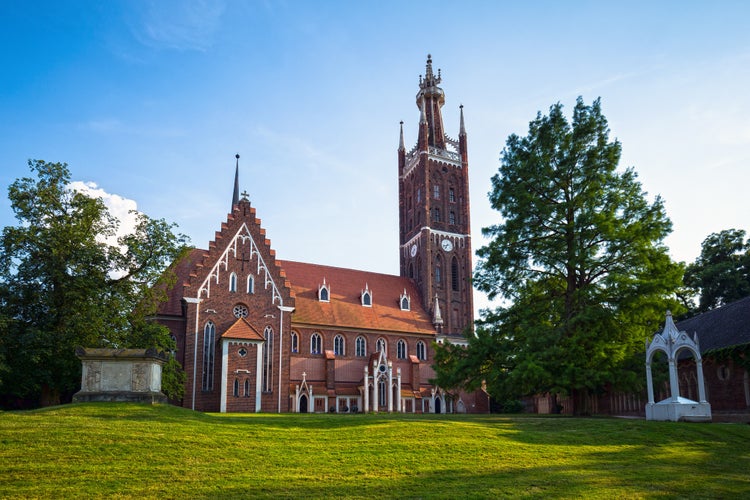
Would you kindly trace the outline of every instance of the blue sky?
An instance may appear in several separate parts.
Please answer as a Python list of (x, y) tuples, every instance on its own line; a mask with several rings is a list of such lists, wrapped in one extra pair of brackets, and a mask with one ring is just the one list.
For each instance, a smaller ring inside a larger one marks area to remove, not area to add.
[[(667, 242), (675, 259), (690, 262), (699, 254), (701, 241), (712, 232), (730, 228), (750, 229), (750, 91), (750, 3), (726, 2), (456, 2), (138, 1), (0, 2), (0, 189), (28, 173), (28, 158), (68, 162), (74, 180), (95, 183), (103, 192), (133, 201), (147, 215), (177, 223), (194, 245), (205, 248), (226, 216), (231, 200), (235, 152), (240, 154), (241, 189), (247, 191), (280, 258), (398, 274), (397, 162), (398, 124), (403, 119), (407, 147), (415, 143), (418, 114), (414, 99), (428, 52), (442, 72), (446, 100), (444, 119), (448, 135), (458, 135), (458, 105), (464, 104), (469, 150), (474, 249), (482, 245), (481, 228), (500, 221), (487, 202), (491, 176), (498, 170), (500, 153), (510, 133), (526, 135), (529, 121), (558, 101), (569, 111), (580, 94), (588, 104), (599, 96), (613, 137), (623, 142), (622, 166), (634, 166), (649, 197), (660, 193), (675, 227)], [(0, 225), (15, 223), (6, 195), (0, 198)]]

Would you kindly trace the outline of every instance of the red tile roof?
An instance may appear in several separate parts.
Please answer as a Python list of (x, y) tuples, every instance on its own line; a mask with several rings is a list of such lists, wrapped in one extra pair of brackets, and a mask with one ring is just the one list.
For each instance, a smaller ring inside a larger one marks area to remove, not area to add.
[(221, 335), (222, 338), (245, 340), (258, 340), (263, 341), (264, 337), (247, 322), (244, 318), (240, 318)]
[[(429, 315), (423, 308), (418, 290), (410, 279), (398, 276), (313, 264), (288, 261), (276, 261), (285, 271), (295, 297), (295, 311), (292, 317), (293, 323), (313, 325), (321, 327), (368, 329), (394, 332), (428, 334), (436, 334)], [(330, 290), (330, 302), (322, 302), (318, 300), (318, 290), (324, 279)], [(405, 289), (410, 298), (410, 311), (405, 311), (400, 308), (399, 299)], [(372, 307), (362, 306), (361, 295), (366, 286), (370, 289), (372, 300)]]
[(188, 251), (182, 258), (172, 265), (172, 269), (176, 275), (176, 280), (174, 285), (168, 291), (168, 300), (159, 307), (159, 314), (182, 316), (182, 308), (181, 301), (184, 295), (184, 285), (188, 282), (190, 274), (194, 269), (196, 264), (200, 263), (207, 251), (197, 248)]

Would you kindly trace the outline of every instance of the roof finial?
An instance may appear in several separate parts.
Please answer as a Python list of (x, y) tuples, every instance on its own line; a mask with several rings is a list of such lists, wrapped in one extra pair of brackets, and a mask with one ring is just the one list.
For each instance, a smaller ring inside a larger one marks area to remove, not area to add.
[(434, 311), (433, 324), (436, 326), (442, 326), (443, 324), (443, 320), (441, 314), (439, 305), (439, 301), (437, 291), (435, 295), (435, 300), (434, 305), (435, 303)]
[(460, 107), (460, 129), (459, 134), (461, 135), (465, 135), (464, 119), (463, 108), (463, 104), (462, 104), (458, 107)]
[(232, 207), (239, 203), (240, 196), (239, 189), (239, 167), (238, 165), (240, 156), (238, 153), (235, 155), (236, 161), (236, 169), (235, 174), (233, 194), (232, 203)]
[(399, 151), (401, 151), (405, 150), (404, 140), (403, 127), (403, 121), (404, 120), (400, 121), (400, 134), (399, 147)]

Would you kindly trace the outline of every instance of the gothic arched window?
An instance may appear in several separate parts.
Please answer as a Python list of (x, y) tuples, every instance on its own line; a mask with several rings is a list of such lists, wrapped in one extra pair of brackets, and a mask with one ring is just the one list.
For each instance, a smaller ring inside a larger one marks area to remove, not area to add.
[(355, 342), (355, 355), (358, 357), (366, 357), (366, 341), (364, 337), (358, 335)]
[(426, 349), (425, 345), (423, 341), (418, 341), (416, 345), (416, 355), (419, 360), (426, 360)]
[(320, 334), (314, 332), (311, 337), (310, 344), (310, 354), (322, 354), (322, 340)]
[(236, 292), (237, 288), (237, 277), (236, 273), (232, 272), (230, 275), (229, 282), (229, 291), (232, 292)]
[(398, 359), (406, 359), (407, 353), (407, 349), (406, 342), (402, 339), (400, 339), (397, 344), (397, 355)]
[(336, 335), (334, 339), (334, 354), (338, 356), (345, 356), (345, 338), (341, 335)]
[(215, 337), (215, 324), (209, 320), (204, 327), (203, 350), (203, 354), (202, 391), (208, 391), (213, 390), (214, 380)]
[(296, 332), (292, 332), (291, 335), (291, 352), (293, 353), (297, 353), (298, 351), (298, 336)]
[(250, 275), (248, 275), (247, 280), (246, 292), (249, 294), (253, 294), (254, 292), (254, 278)]
[(451, 264), (451, 281), (452, 281), (451, 285), (453, 291), (459, 291), (459, 272), (457, 258), (453, 257)]
[(272, 376), (273, 354), (273, 331), (270, 326), (267, 326), (264, 331), (265, 347), (263, 351), (263, 361), (262, 384), (262, 390), (265, 392), (272, 392)]
[(387, 354), (386, 347), (386, 340), (381, 337), (380, 339), (379, 337), (376, 343), (376, 352), (386, 352)]

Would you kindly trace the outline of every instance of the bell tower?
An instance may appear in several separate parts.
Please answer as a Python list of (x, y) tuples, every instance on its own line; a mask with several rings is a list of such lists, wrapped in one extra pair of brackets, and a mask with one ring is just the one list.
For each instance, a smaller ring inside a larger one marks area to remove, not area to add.
[(414, 280), (420, 290), (424, 308), (432, 313), (434, 323), (439, 333), (448, 336), (461, 335), (467, 327), (473, 327), (473, 302), (468, 173), (467, 139), (464, 124), (463, 106), (460, 106), (460, 119), (458, 141), (445, 134), (441, 109), (445, 101), (444, 91), (438, 86), (441, 82), (440, 70), (434, 75), (431, 56), (427, 55), (425, 77), (420, 75), (416, 103), (419, 110), (419, 123), (417, 144), (408, 152), (405, 148), (402, 121), (398, 151), (400, 242), (400, 274)]

